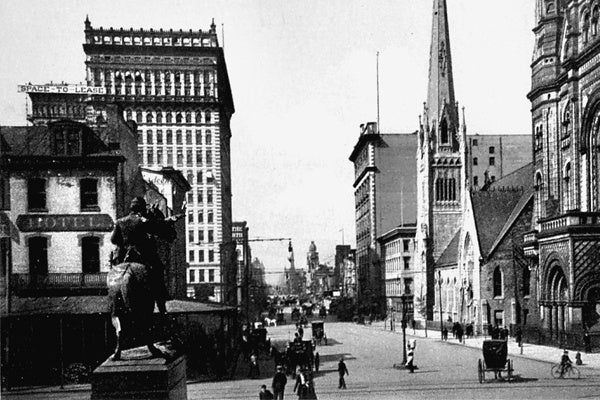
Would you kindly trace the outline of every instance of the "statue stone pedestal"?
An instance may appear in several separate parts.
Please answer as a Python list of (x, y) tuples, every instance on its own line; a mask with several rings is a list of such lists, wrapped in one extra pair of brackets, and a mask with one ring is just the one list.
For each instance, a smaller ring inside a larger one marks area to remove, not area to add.
[(109, 358), (92, 372), (92, 400), (123, 400), (128, 399), (187, 400), (186, 373), (186, 366), (185, 357), (166, 346), (156, 344), (156, 347), (169, 356), (165, 358), (151, 358), (149, 352), (145, 346), (123, 351), (121, 360), (113, 361)]

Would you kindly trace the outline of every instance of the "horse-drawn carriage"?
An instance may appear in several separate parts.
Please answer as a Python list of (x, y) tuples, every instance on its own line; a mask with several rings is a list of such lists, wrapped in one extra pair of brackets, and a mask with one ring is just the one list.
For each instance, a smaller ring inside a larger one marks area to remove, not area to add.
[(289, 344), (286, 353), (286, 365), (288, 373), (294, 374), (298, 365), (301, 369), (312, 371), (314, 362), (312, 341), (308, 340), (306, 341), (299, 341), (289, 342)]
[(320, 320), (316, 320), (311, 322), (312, 335), (313, 339), (317, 344), (321, 345), (324, 339), (326, 342), (326, 338), (324, 328), (324, 322)]
[(501, 375), (502, 372), (507, 372), (507, 376), (506, 379), (511, 380), (513, 377), (514, 370), (512, 360), (507, 359), (507, 341), (503, 340), (485, 340), (483, 343), (483, 354), (484, 360), (478, 359), (478, 378), (480, 383), (485, 382), (485, 372), (494, 372), (495, 379), (504, 379)]

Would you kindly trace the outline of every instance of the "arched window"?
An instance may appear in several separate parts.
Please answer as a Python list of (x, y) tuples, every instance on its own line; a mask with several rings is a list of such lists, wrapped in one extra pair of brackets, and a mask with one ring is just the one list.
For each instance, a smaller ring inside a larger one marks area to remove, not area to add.
[(208, 111), (206, 111), (205, 116), (205, 121), (206, 123), (210, 123), (211, 121), (211, 114), (210, 110)]
[(568, 105), (565, 110), (564, 115), (563, 113), (562, 129), (562, 133), (561, 137), (566, 138), (570, 136), (571, 135), (572, 127), (571, 118), (570, 105)]
[(138, 110), (136, 113), (136, 122), (138, 123), (142, 123), (142, 112)]
[(493, 296), (496, 297), (502, 297), (503, 295), (503, 279), (502, 272), (499, 266), (497, 266), (494, 271), (493, 274)]
[(547, 15), (552, 14), (555, 12), (555, 6), (554, 1), (548, 1), (546, 4), (546, 13)]
[(125, 120), (132, 120), (132, 112), (131, 110), (127, 110), (125, 114)]
[(449, 142), (448, 131), (448, 127), (446, 119), (443, 119), (441, 123), (440, 132), (441, 143), (444, 144), (448, 144)]
[(582, 30), (584, 43), (587, 43), (589, 39), (590, 27), (590, 16), (589, 12), (586, 12), (583, 17)]
[(146, 115), (146, 122), (149, 123), (153, 123), (153, 117), (151, 112), (148, 112)]
[(453, 201), (457, 200), (456, 199), (456, 182), (455, 178), (450, 178), (448, 184), (448, 200)]
[(441, 178), (436, 178), (435, 185), (435, 199), (436, 201), (440, 201), (443, 199), (442, 195), (443, 179)]
[(192, 121), (191, 114), (190, 112), (186, 112), (185, 117), (185, 122), (187, 123), (191, 123)]
[(172, 123), (172, 118), (173, 120), (172, 114), (171, 112), (167, 112), (166, 115), (166, 123), (168, 124)]
[(592, 11), (591, 24), (591, 32), (593, 36), (596, 36), (598, 32), (598, 26), (599, 12), (599, 8), (596, 4), (593, 9)]
[(522, 280), (523, 278), (522, 288), (524, 297), (525, 296), (529, 296), (531, 291), (530, 290), (531, 286), (530, 284), (531, 276), (531, 272), (530, 267), (531, 266), (527, 265), (523, 268)]
[(156, 118), (156, 123), (158, 124), (162, 124), (163, 120), (162, 111), (157, 111)]
[(569, 211), (572, 207), (572, 190), (571, 192), (572, 176), (571, 164), (572, 163), (568, 162), (565, 167), (564, 171), (563, 182), (563, 194), (564, 198), (563, 211)]
[(535, 193), (536, 209), (535, 211), (538, 219), (542, 218), (543, 216), (542, 208), (543, 200), (542, 196), (543, 194), (542, 190), (543, 188), (543, 182), (541, 173), (537, 172), (535, 179), (535, 186), (534, 184)]
[(181, 113), (177, 113), (176, 116), (176, 123), (178, 123), (178, 124), (182, 122), (182, 117)]
[(202, 112), (200, 111), (196, 111), (195, 116), (196, 114), (196, 121), (195, 121), (197, 124), (202, 122)]

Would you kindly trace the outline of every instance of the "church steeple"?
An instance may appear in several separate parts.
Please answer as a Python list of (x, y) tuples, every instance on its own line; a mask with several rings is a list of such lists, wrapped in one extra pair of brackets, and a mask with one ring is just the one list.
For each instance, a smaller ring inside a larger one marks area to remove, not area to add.
[(430, 127), (432, 137), (438, 144), (451, 146), (454, 151), (458, 150), (456, 136), (459, 125), (459, 118), (455, 98), (452, 69), (452, 62), (446, 0), (433, 0), (433, 7), (432, 36), (431, 42), (427, 102), (425, 112), (426, 124)]

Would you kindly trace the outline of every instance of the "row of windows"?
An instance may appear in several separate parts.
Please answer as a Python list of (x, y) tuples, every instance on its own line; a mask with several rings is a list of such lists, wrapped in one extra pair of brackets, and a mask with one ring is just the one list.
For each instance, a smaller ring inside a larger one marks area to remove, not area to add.
[(173, 37), (147, 36), (132, 36), (110, 35), (103, 35), (101, 30), (100, 34), (94, 35), (91, 40), (93, 44), (124, 45), (165, 46), (213, 47), (217, 46), (216, 38), (214, 36), (208, 37), (183, 37), (177, 36)]
[(139, 111), (125, 110), (125, 120), (134, 120), (139, 124), (143, 123), (156, 124), (181, 124), (185, 123), (190, 124), (208, 124), (216, 122), (213, 118), (212, 111), (208, 110), (204, 111), (199, 110), (194, 112), (188, 111), (184, 113), (171, 111), (164, 111), (160, 110), (156, 111)]
[[(27, 184), (27, 193), (28, 207), (29, 211), (47, 211), (47, 195), (46, 191), (47, 185), (47, 180), (43, 178), (29, 178)], [(80, 205), (81, 211), (99, 211), (98, 198), (98, 180), (89, 178), (79, 179)]]
[[(188, 270), (189, 276), (189, 283), (194, 283), (203, 282), (207, 281), (204, 279), (206, 278), (205, 269), (200, 269), (196, 270), (194, 269), (190, 269)], [(208, 269), (208, 282), (214, 282), (215, 278), (215, 270), (213, 269)]]
[(403, 278), (403, 286), (401, 286), (401, 280), (397, 279), (392, 281), (386, 281), (386, 295), (391, 296), (398, 296), (403, 294), (408, 295), (413, 294), (413, 278)]
[(456, 182), (455, 178), (436, 178), (435, 183), (435, 201), (457, 201)]
[(76, 106), (68, 105), (34, 105), (32, 108), (32, 113), (34, 117), (66, 116), (72, 116), (76, 118), (85, 116), (85, 105), (74, 105)]
[(214, 192), (212, 188), (206, 189), (206, 198), (204, 196), (204, 190), (201, 188), (197, 188), (195, 192), (192, 190), (187, 193), (188, 199), (188, 203), (193, 204), (202, 204), (205, 199), (207, 204), (212, 204), (214, 200)]
[(583, 40), (586, 44), (592, 37), (596, 37), (598, 33), (598, 29), (599, 11), (598, 5), (594, 5), (594, 6), (591, 12), (587, 11), (583, 14), (582, 23), (582, 28)]
[[(199, 262), (201, 263), (205, 262), (205, 250), (201, 249), (197, 250), (189, 250), (188, 253), (188, 261), (191, 263)], [(208, 256), (207, 258), (208, 262), (214, 262), (215, 260), (215, 254), (214, 250), (208, 250)]]
[[(489, 166), (495, 166), (495, 157), (489, 157)], [(477, 166), (479, 165), (478, 162), (479, 162), (478, 157), (473, 157), (473, 166)]]
[(386, 255), (396, 254), (400, 253), (401, 248), (403, 253), (407, 253), (405, 252), (410, 252), (410, 244), (412, 240), (410, 239), (404, 239), (400, 240), (396, 240), (385, 245), (385, 249)]
[[(155, 165), (164, 166), (191, 167), (204, 165), (205, 166), (213, 166), (213, 154), (211, 150), (206, 150), (203, 164), (203, 155), (201, 150), (194, 151), (188, 148), (184, 153), (183, 148), (169, 149), (165, 150), (161, 148), (156, 149), (152, 148), (145, 151), (139, 147), (138, 150), (138, 154), (144, 165)], [(174, 160), (174, 153), (176, 158)]]
[(388, 259), (385, 264), (386, 268), (386, 272), (393, 272), (398, 271), (402, 268), (401, 267), (405, 270), (411, 269), (410, 268), (410, 262), (411, 258), (410, 256), (406, 256), (401, 258), (397, 257), (393, 259)]
[(183, 73), (177, 72), (172, 74), (168, 71), (146, 71), (143, 73), (140, 71), (105, 71), (98, 69), (93, 71), (93, 83), (97, 86), (105, 86), (107, 94), (121, 94), (133, 95), (131, 94), (146, 95), (207, 96), (211, 97), (216, 95), (217, 83), (217, 76), (216, 71), (207, 70), (187, 73)]
[[(214, 230), (210, 229), (206, 231), (207, 235), (206, 236), (207, 240), (205, 242), (205, 231), (203, 230), (189, 230), (188, 233), (188, 243), (190, 244), (203, 243), (214, 243), (215, 236), (214, 234)], [(198, 240), (194, 239), (198, 236)]]
[[(42, 275), (48, 274), (48, 237), (37, 236), (28, 238), (29, 274)], [(100, 237), (89, 236), (81, 238), (81, 271), (84, 273), (100, 273)]]
[[(197, 221), (195, 222), (201, 223), (205, 223), (204, 212), (203, 210), (200, 210), (196, 212), (189, 212), (188, 215), (188, 223), (194, 223), (194, 216), (197, 216)], [(206, 214), (207, 215), (206, 222), (210, 224), (214, 222), (214, 213), (212, 210), (208, 210)]]
[[(147, 130), (144, 135), (143, 130), (138, 130), (138, 138), (139, 136), (138, 144), (153, 144), (155, 143), (159, 145), (165, 144), (190, 145), (199, 145), (203, 144), (208, 146), (213, 144), (212, 138), (212, 134), (210, 130), (206, 130), (203, 136), (201, 129), (196, 131), (193, 137), (191, 130), (186, 130), (185, 137), (181, 130), (176, 130), (175, 134), (174, 136), (172, 130), (166, 130), (165, 135), (161, 129), (155, 131), (151, 130)], [(191, 140), (194, 137), (195, 141)], [(202, 140), (204, 136), (204, 142)]]

